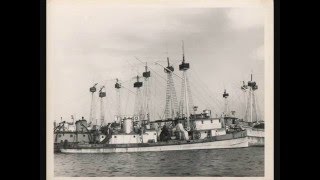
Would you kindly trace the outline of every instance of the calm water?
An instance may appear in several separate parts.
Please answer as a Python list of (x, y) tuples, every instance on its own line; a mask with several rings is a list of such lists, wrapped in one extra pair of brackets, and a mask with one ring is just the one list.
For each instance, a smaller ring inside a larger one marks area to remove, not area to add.
[(230, 176), (264, 176), (264, 147), (248, 147), (250, 148), (230, 149), (196, 150), (157, 152), (121, 153), (101, 154), (67, 154), (57, 153), (54, 158), (55, 162), (55, 176)]

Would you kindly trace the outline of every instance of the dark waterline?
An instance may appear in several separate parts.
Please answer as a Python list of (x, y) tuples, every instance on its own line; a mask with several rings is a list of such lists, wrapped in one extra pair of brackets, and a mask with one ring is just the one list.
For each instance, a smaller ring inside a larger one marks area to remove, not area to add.
[(122, 177), (129, 176), (144, 176), (148, 177), (179, 176), (218, 176), (239, 177), (243, 176), (264, 177), (264, 147), (248, 147), (250, 148), (228, 149), (196, 150), (178, 151), (154, 152), (122, 153), (98, 154), (66, 154), (58, 153), (54, 155), (54, 172), (55, 176), (66, 177), (74, 177), (78, 176), (82, 177), (93, 176), (91, 177), (118, 176)]

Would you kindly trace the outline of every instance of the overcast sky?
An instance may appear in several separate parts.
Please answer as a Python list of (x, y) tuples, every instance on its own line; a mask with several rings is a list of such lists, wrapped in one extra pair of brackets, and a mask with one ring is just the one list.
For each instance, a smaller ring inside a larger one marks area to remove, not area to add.
[[(48, 4), (47, 33), (47, 47), (49, 75), (53, 77), (49, 81), (51, 102), (54, 113), (54, 118), (58, 120), (61, 116), (70, 122), (70, 115), (74, 114), (78, 119), (82, 116), (88, 117), (90, 104), (90, 97), (89, 88), (95, 82), (107, 86), (106, 117), (110, 122), (115, 112), (114, 78), (126, 81), (123, 85), (132, 91), (136, 91), (132, 87), (133, 81), (132, 77), (143, 71), (144, 67), (135, 57), (148, 62), (150, 66), (162, 76), (165, 77), (163, 70), (160, 66), (153, 64), (157, 61), (164, 65), (167, 55), (172, 60), (177, 74), (182, 75), (178, 70), (178, 64), (182, 58), (181, 41), (184, 40), (186, 61), (190, 63), (190, 68), (189, 72), (192, 88), (195, 103), (202, 109), (207, 108), (213, 108), (216, 113), (220, 113), (223, 103), (222, 94), (225, 87), (230, 95), (230, 108), (236, 110), (239, 116), (243, 114), (243, 97), (240, 89), (241, 81), (249, 81), (251, 71), (259, 87), (257, 92), (259, 108), (263, 114), (264, 92), (264, 19), (262, 9), (256, 8), (111, 8), (105, 5), (100, 5), (79, 3), (74, 5), (52, 1)], [(165, 87), (165, 81), (159, 76), (153, 73), (156, 79), (152, 81), (157, 85), (158, 108), (161, 112), (164, 107), (165, 91), (161, 92)], [(135, 96), (127, 90), (123, 90), (122, 95), (123, 101), (128, 102), (122, 104), (123, 112), (130, 114)], [(175, 76), (177, 94), (179, 99), (181, 80)]]

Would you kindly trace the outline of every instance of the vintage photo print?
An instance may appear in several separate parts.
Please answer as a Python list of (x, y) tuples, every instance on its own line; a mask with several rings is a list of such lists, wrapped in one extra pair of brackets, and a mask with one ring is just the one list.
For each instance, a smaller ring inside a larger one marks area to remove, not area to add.
[(273, 12), (273, 2), (268, 0), (224, 1), (153, 1), (47, 0), (47, 172), (47, 179), (126, 179), (130, 178), (161, 179), (191, 178), (244, 179), (273, 179)]

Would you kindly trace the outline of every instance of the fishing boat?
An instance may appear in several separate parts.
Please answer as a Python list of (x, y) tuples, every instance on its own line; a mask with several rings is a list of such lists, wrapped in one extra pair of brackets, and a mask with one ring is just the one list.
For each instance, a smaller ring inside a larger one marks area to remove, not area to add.
[[(158, 120), (158, 121), (145, 124), (134, 126), (135, 122), (133, 118), (127, 118), (123, 120), (123, 124), (121, 129), (113, 128), (108, 129), (109, 131), (105, 136), (102, 134), (98, 135), (99, 142), (93, 143), (67, 143), (60, 149), (62, 153), (101, 153), (124, 152), (135, 152), (158, 151), (186, 150), (201, 149), (241, 148), (248, 147), (248, 141), (246, 137), (246, 130), (236, 130), (232, 132), (226, 132), (223, 123), (223, 119), (215, 118), (210, 118), (210, 111), (206, 110), (205, 112), (190, 118), (190, 124), (192, 124), (192, 129), (188, 132), (183, 124), (187, 124), (185, 119), (167, 120)], [(160, 135), (158, 136), (159, 129), (158, 125), (164, 123), (160, 131)], [(145, 128), (149, 126), (151, 128)]]
[[(59, 150), (63, 153), (107, 153), (130, 152), (166, 151), (185, 150), (208, 149), (239, 148), (244, 148), (249, 146), (247, 136), (247, 131), (244, 129), (234, 128), (230, 127), (226, 128), (224, 117), (213, 117), (211, 109), (204, 109), (201, 113), (197, 113), (197, 107), (193, 103), (189, 81), (187, 72), (191, 65), (185, 61), (184, 48), (182, 44), (182, 61), (179, 65), (179, 69), (182, 73), (182, 78), (174, 73), (174, 68), (170, 63), (169, 57), (167, 57), (167, 66), (155, 63), (163, 68), (164, 72), (167, 76), (166, 81), (166, 98), (163, 118), (156, 120), (151, 120), (150, 115), (150, 109), (151, 105), (149, 99), (150, 87), (148, 87), (151, 74), (150, 69), (146, 63), (145, 70), (141, 76), (136, 76), (133, 86), (136, 90), (134, 112), (132, 116), (121, 116), (120, 111), (120, 99), (117, 105), (118, 111), (115, 121), (97, 129), (88, 129), (87, 123), (84, 119), (77, 121), (76, 130), (72, 133), (78, 138), (79, 133), (87, 133), (88, 138), (80, 142), (77, 138), (72, 139), (72, 143), (65, 139), (57, 137), (56, 142), (61, 144)], [(180, 98), (180, 102), (178, 103), (173, 79), (173, 75), (178, 76), (182, 81)], [(118, 94), (122, 87), (121, 83), (117, 80), (114, 86)], [(90, 90), (93, 99), (96, 84)], [(90, 117), (89, 121), (92, 121), (91, 114), (92, 116), (93, 106), (91, 106)], [(102, 100), (105, 96), (105, 92), (99, 96)], [(102, 119), (105, 115), (101, 115)]]
[(242, 87), (241, 85), (241, 89), (246, 95), (247, 93), (246, 104), (246, 110), (244, 118), (240, 121), (243, 128), (245, 128), (247, 131), (248, 138), (249, 142), (249, 146), (264, 146), (264, 121), (260, 115), (259, 117), (259, 110), (256, 96), (255, 91), (259, 89), (257, 84), (253, 79), (253, 74), (251, 74), (250, 77), (250, 81), (248, 81), (246, 85), (244, 81)]
[(223, 94), (223, 98), (225, 99), (225, 102), (224, 119), (228, 130), (228, 127), (245, 129), (247, 132), (247, 137), (249, 144), (249, 146), (264, 146), (264, 122), (259, 114), (259, 110), (257, 100), (257, 96), (256, 98), (255, 92), (258, 88), (257, 82), (253, 81), (253, 74), (251, 74), (251, 78), (249, 82), (247, 84), (243, 81), (241, 88), (243, 92), (246, 101), (245, 102), (245, 111), (244, 116), (245, 117), (241, 118), (236, 117), (235, 112), (236, 111), (230, 111), (228, 105), (228, 98), (229, 94), (225, 90)]

